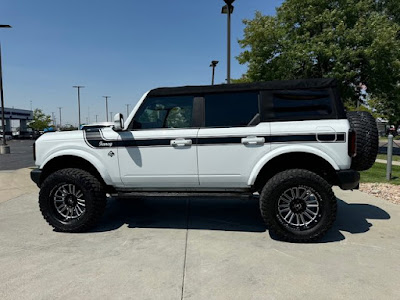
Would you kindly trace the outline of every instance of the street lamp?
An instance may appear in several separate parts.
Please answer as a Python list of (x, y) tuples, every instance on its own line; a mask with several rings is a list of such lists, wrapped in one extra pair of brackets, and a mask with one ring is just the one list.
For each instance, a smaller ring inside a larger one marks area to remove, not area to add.
[(106, 99), (106, 120), (108, 123), (108, 98), (112, 98), (109, 96), (104, 96), (102, 97)]
[(212, 67), (212, 85), (214, 85), (214, 78), (215, 72), (215, 68), (217, 65), (219, 61), (214, 60), (212, 61), (211, 62), (210, 67)]
[(60, 119), (59, 120), (59, 125), (60, 131), (62, 126), (62, 122), (61, 115), (62, 117), (61, 113), (62, 107), (58, 107), (59, 111), (59, 115)]
[(227, 14), (227, 83), (230, 84), (230, 76), (231, 50), (231, 40), (231, 14), (233, 13), (234, 7), (232, 4), (235, 0), (225, 0), (223, 1), (227, 4), (222, 7), (221, 13), (223, 14)]
[[(0, 46), (0, 95), (1, 99), (2, 115), (2, 134), (3, 132), (2, 138), (3, 136), (2, 144), (0, 147), (0, 154), (9, 154), (10, 152), (10, 147), (7, 145), (6, 140), (5, 123), (4, 110), (5, 112), (4, 97), (3, 91), (2, 72), (2, 68), (1, 49), (1, 43)], [(0, 25), (0, 28), (11, 28), (11, 26), (9, 25)]]
[(79, 130), (81, 126), (81, 121), (80, 106), (80, 88), (84, 88), (84, 86), (73, 86), (73, 88), (77, 88), (78, 94), (78, 119), (79, 117), (78, 130)]

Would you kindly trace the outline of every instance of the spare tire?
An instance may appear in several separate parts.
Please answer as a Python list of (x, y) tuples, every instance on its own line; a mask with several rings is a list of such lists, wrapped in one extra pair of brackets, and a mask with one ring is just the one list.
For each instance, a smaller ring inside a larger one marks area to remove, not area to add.
[(351, 127), (356, 133), (356, 156), (352, 160), (351, 168), (358, 171), (362, 171), (367, 170), (372, 167), (376, 159), (378, 153), (379, 143), (378, 131), (375, 119), (369, 112), (363, 111), (356, 111), (354, 112), (347, 112), (347, 117)]

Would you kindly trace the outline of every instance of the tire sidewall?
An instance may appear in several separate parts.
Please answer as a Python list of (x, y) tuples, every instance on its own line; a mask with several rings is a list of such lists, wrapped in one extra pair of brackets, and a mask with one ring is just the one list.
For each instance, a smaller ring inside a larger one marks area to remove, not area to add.
[[(39, 199), (39, 204), (42, 212), (46, 220), (55, 228), (61, 228), (64, 230), (72, 231), (87, 223), (94, 209), (94, 195), (90, 188), (82, 178), (70, 174), (61, 170), (49, 176), (42, 184)], [(61, 220), (57, 211), (56, 210), (53, 199), (54, 192), (63, 184), (73, 184), (78, 187), (82, 191), (85, 202), (85, 213), (81, 216), (75, 219), (73, 219), (67, 222)]]
[[(262, 212), (265, 219), (277, 230), (279, 235), (285, 236), (291, 240), (300, 240), (311, 239), (315, 236), (319, 236), (320, 232), (326, 230), (327, 224), (331, 223), (332, 214), (336, 215), (336, 211), (331, 199), (332, 197), (330, 186), (328, 187), (321, 184), (320, 180), (315, 180), (308, 178), (295, 177), (282, 180), (278, 185), (274, 185), (272, 189), (266, 185), (263, 190), (263, 197), (266, 203), (265, 208)], [(309, 187), (312, 192), (317, 194), (317, 198), (319, 205), (318, 222), (313, 226), (311, 228), (302, 230), (293, 228), (283, 220), (278, 211), (278, 202), (281, 195), (287, 190), (294, 187), (301, 187)]]

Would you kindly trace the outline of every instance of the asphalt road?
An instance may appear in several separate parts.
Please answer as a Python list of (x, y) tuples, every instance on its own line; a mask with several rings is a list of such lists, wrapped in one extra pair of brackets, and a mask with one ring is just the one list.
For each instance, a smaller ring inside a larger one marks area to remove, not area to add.
[(33, 153), (33, 140), (12, 140), (6, 142), (10, 147), (11, 153), (9, 154), (0, 155), (0, 171), (9, 170), (15, 170), (23, 168), (30, 167), (34, 166)]

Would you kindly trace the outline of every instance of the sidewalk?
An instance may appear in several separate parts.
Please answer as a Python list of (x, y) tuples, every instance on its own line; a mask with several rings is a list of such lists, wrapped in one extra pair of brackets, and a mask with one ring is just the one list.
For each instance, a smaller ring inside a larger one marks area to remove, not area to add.
[[(374, 162), (385, 164), (387, 164), (387, 160), (380, 159), (376, 159), (376, 161)], [(392, 161), (392, 165), (399, 166), (400, 166), (400, 162), (398, 161)]]

